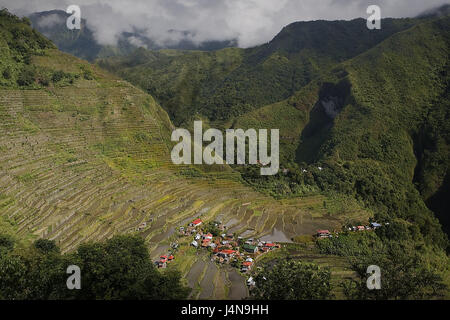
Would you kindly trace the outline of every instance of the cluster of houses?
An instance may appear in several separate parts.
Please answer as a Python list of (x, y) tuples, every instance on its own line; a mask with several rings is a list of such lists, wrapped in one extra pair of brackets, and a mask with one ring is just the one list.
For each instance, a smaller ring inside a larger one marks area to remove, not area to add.
[[(357, 226), (351, 226), (347, 228), (349, 232), (350, 231), (354, 232), (363, 231), (374, 230), (379, 228), (382, 227), (382, 224), (375, 222), (373, 222), (368, 225), (364, 226), (361, 225)], [(316, 233), (316, 237), (319, 238), (329, 238), (333, 237), (333, 234), (328, 230), (318, 230)], [(385, 223), (386, 226), (390, 223)]]
[(170, 244), (170, 246), (172, 249), (168, 254), (162, 255), (160, 257), (158, 261), (155, 261), (155, 265), (159, 268), (166, 268), (169, 263), (173, 261), (174, 261), (175, 257), (174, 258), (174, 253), (178, 247), (178, 243), (176, 242)]
[[(258, 255), (263, 254), (275, 249), (281, 248), (281, 245), (276, 243), (271, 242), (261, 241), (257, 239), (249, 239), (244, 242), (243, 240), (240, 241), (242, 249), (249, 255), (243, 258), (241, 265), (241, 272), (246, 273), (252, 270), (253, 264), (253, 258), (257, 257)], [(254, 256), (252, 257), (249, 256)]]
[[(222, 235), (216, 239), (217, 243), (213, 250), (211, 260), (223, 264), (233, 264), (238, 267), (242, 273), (246, 273), (252, 270), (254, 263), (254, 259), (259, 255), (281, 247), (281, 245), (269, 242), (255, 240), (251, 239), (245, 240), (240, 237), (238, 237), (236, 241), (231, 235)], [(225, 236), (225, 238), (221, 237)]]
[[(212, 252), (211, 260), (221, 264), (231, 264), (240, 267), (241, 272), (245, 273), (250, 271), (252, 269), (254, 262), (254, 258), (258, 255), (269, 251), (281, 247), (279, 244), (251, 239), (245, 240), (241, 237), (236, 237), (232, 234), (223, 233), (218, 236), (214, 236), (209, 232), (203, 232), (201, 227), (204, 222), (200, 219), (196, 219), (190, 223), (187, 228), (181, 227), (179, 232), (183, 235), (194, 235), (193, 241), (189, 244), (196, 248), (206, 248), (211, 250)], [(222, 231), (226, 230), (222, 223), (216, 222), (214, 225), (218, 230)]]
[[(203, 221), (199, 218), (194, 220), (185, 228), (186, 227), (181, 227), (180, 226), (179, 231), (182, 236), (190, 236), (194, 234), (198, 234), (197, 229), (203, 225)], [(219, 230), (223, 231), (225, 230), (225, 226), (223, 224), (219, 223), (217, 223), (216, 226)], [(201, 239), (197, 237), (196, 241), (200, 240)]]
[(168, 263), (172, 262), (175, 259), (173, 255), (171, 254), (167, 254), (169, 255), (162, 255), (160, 256), (160, 260), (155, 262), (156, 266), (159, 268), (166, 268)]

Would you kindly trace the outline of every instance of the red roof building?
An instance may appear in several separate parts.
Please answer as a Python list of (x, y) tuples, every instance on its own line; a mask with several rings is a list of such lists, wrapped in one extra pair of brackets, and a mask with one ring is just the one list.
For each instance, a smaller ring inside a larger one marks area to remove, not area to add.
[(331, 237), (331, 234), (329, 230), (318, 230), (317, 233), (317, 237), (322, 238), (326, 238)]
[(234, 250), (228, 249), (223, 250), (219, 251), (225, 254), (230, 254), (228, 255), (233, 254), (237, 252)]
[(200, 219), (195, 219), (191, 224), (194, 226), (198, 226), (202, 224), (202, 220)]

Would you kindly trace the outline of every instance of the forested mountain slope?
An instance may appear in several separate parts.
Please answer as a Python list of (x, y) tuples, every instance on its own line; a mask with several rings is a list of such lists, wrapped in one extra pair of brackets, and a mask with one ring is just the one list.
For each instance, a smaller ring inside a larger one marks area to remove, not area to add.
[[(295, 162), (303, 166), (315, 163), (326, 163), (329, 168), (316, 174), (315, 181), (325, 189), (331, 188), (352, 193), (379, 207), (377, 211), (389, 216), (399, 215), (408, 220), (420, 216), (422, 228), (427, 229), (436, 224), (427, 220), (431, 217), (423, 203), (424, 199), (445, 223), (449, 217), (443, 217), (444, 208), (441, 195), (445, 191), (449, 165), (448, 88), (449, 48), (449, 17), (417, 25), (408, 30), (394, 35), (374, 48), (341, 64), (330, 72), (284, 101), (258, 109), (239, 118), (234, 125), (238, 127), (280, 127), (284, 154), (283, 160), (285, 164)], [(305, 180), (300, 173), (299, 181)]]
[[(225, 121), (259, 107), (285, 99), (308, 83), (322, 72), (339, 63), (355, 56), (367, 50), (393, 34), (406, 29), (419, 21), (411, 19), (385, 19), (381, 30), (368, 31), (364, 18), (350, 21), (315, 21), (294, 23), (284, 28), (271, 42), (254, 48), (244, 49), (232, 48), (211, 52), (159, 51), (146, 53), (144, 49), (128, 56), (99, 59), (98, 64), (103, 67), (115, 72), (122, 77), (139, 86), (154, 96), (168, 112), (175, 124), (189, 123), (194, 117), (202, 117), (214, 121)], [(136, 54), (141, 58), (136, 62)]]

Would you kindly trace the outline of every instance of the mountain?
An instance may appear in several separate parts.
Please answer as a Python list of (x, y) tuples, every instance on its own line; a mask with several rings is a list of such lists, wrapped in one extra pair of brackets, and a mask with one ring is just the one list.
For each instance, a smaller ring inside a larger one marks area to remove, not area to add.
[(66, 26), (66, 20), (70, 15), (61, 10), (53, 10), (34, 13), (28, 16), (34, 28), (56, 44), (61, 51), (74, 55), (80, 58), (92, 61), (98, 58), (129, 54), (141, 46), (151, 50), (169, 49), (190, 50), (200, 50), (207, 51), (236, 46), (236, 40), (220, 41), (207, 41), (197, 44), (190, 40), (192, 34), (186, 31), (182, 32), (174, 30), (170, 30), (167, 32), (181, 33), (181, 41), (174, 43), (168, 43), (164, 45), (158, 44), (154, 41), (146, 36), (145, 33), (135, 28), (134, 32), (124, 32), (118, 37), (116, 45), (103, 45), (99, 43), (95, 37), (93, 32), (89, 27), (86, 19), (81, 19), (81, 26), (80, 30), (69, 30)]
[[(163, 51), (149, 52), (142, 49), (128, 56), (97, 60), (98, 64), (146, 90), (160, 102), (176, 125), (189, 127), (193, 119), (198, 118), (209, 121), (211, 126), (223, 128), (280, 128), (282, 165), (290, 170), (289, 176), (261, 177), (249, 168), (241, 170), (245, 180), (258, 189), (277, 196), (302, 195), (303, 185), (313, 185), (325, 192), (332, 190), (356, 197), (375, 210), (377, 219), (384, 220), (396, 217), (414, 224), (429, 241), (446, 246), (446, 241), (439, 224), (428, 208), (432, 208), (448, 231), (448, 214), (444, 213), (443, 199), (448, 191), (448, 127), (444, 124), (448, 116), (448, 16), (436, 18), (432, 17), (417, 19), (385, 19), (381, 30), (372, 31), (365, 28), (365, 20), (299, 22), (287, 26), (269, 43), (250, 49), (226, 49), (210, 52)], [(325, 170), (316, 170), (319, 165)], [(309, 173), (303, 174), (305, 167)]]
[(285, 163), (295, 158), (295, 162), (303, 165), (320, 163), (329, 168), (315, 174), (315, 181), (325, 189), (330, 188), (352, 194), (377, 208), (379, 220), (383, 215), (398, 216), (410, 221), (415, 221), (423, 233), (438, 235), (440, 228), (424, 204), (434, 211), (444, 225), (445, 230), (449, 230), (449, 218), (442, 200), (448, 194), (449, 155), (450, 130), (446, 120), (449, 115), (449, 36), (450, 18), (446, 16), (432, 21), (426, 21), (392, 36), (373, 48), (340, 64), (286, 100), (259, 109), (236, 119), (235, 127), (281, 127)]
[[(217, 279), (214, 290), (205, 290), (204, 297), (239, 299), (246, 296), (245, 278), (233, 269), (217, 268), (188, 244), (193, 240), (178, 238), (176, 228), (184, 226), (197, 217), (206, 221), (221, 220), (227, 227), (229, 232), (251, 236), (275, 235), (288, 241), (297, 235), (310, 234), (321, 228), (338, 229), (345, 223), (357, 223), (368, 220), (372, 213), (354, 200), (334, 195), (330, 196), (317, 193), (281, 201), (255, 191), (231, 167), (208, 168), (173, 165), (170, 159), (172, 123), (167, 114), (151, 95), (99, 67), (60, 51), (48, 40), (30, 26), (28, 19), (20, 19), (3, 9), (0, 14), (0, 232), (24, 239), (44, 238), (54, 240), (64, 253), (74, 251), (79, 244), (91, 241), (102, 241), (118, 234), (136, 234), (143, 238), (152, 258), (158, 257), (168, 249), (171, 242), (178, 239), (180, 245), (176, 255), (176, 265), (191, 285), (199, 283), (204, 273), (190, 272), (191, 268), (207, 271), (208, 279)], [(212, 281), (201, 281), (201, 287), (210, 288)]]
[(115, 71), (119, 75), (146, 90), (156, 98), (167, 111), (176, 125), (180, 125), (184, 122), (189, 123), (195, 116), (207, 118), (212, 121), (226, 122), (248, 111), (285, 99), (304, 86), (322, 72), (373, 47), (391, 35), (409, 28), (419, 21), (410, 19), (385, 19), (381, 30), (371, 31), (366, 28), (366, 21), (361, 18), (351, 21), (318, 21), (294, 23), (286, 27), (269, 43), (251, 49), (227, 49), (211, 52), (160, 51), (150, 53), (147, 61), (141, 59), (137, 65), (134, 54), (123, 57), (114, 57), (110, 59), (99, 59), (98, 64), (103, 67)]
[(56, 44), (59, 49), (64, 52), (70, 53), (82, 59), (91, 60), (95, 59), (103, 48), (96, 41), (91, 30), (87, 27), (85, 18), (81, 20), (81, 26), (80, 30), (69, 30), (66, 25), (66, 20), (70, 15), (63, 11), (59, 10), (53, 10), (44, 12), (34, 13), (29, 16), (33, 28), (41, 33)]
[(439, 7), (428, 10), (422, 13), (417, 16), (419, 18), (436, 18), (445, 16), (449, 14), (450, 14), (450, 4), (446, 4)]

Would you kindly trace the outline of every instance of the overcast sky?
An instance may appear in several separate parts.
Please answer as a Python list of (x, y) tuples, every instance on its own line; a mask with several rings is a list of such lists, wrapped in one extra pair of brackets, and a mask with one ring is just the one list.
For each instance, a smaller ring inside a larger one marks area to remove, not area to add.
[(191, 39), (195, 42), (202, 42), (206, 40), (224, 40), (237, 39), (240, 47), (247, 47), (256, 45), (270, 41), (285, 25), (297, 21), (304, 21), (322, 19), (331, 20), (342, 19), (346, 20), (361, 17), (367, 17), (366, 10), (369, 5), (376, 4), (381, 7), (383, 17), (412, 17), (425, 10), (450, 2), (450, 0), (289, 0), (129, 0), (0, 0), (0, 7), (6, 7), (12, 12), (22, 16), (30, 13), (55, 9), (65, 10), (71, 4), (80, 5), (82, 18), (87, 19), (89, 27), (93, 30), (98, 41), (103, 44), (115, 44), (118, 35), (125, 31), (132, 31), (134, 26), (145, 31), (148, 36), (157, 42), (178, 41), (181, 33), (167, 31), (169, 30), (189, 31), (194, 34)]

